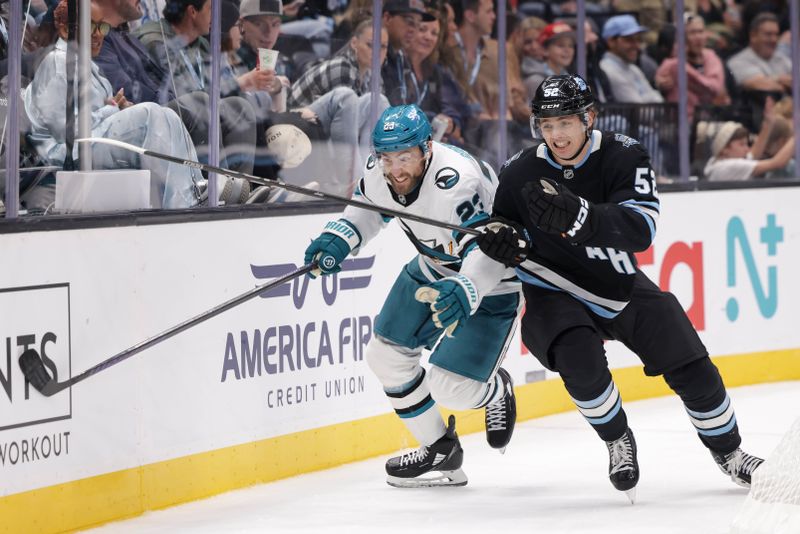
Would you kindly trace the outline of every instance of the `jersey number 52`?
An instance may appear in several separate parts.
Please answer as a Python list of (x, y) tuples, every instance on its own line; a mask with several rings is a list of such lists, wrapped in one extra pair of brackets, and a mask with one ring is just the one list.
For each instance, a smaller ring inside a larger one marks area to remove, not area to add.
[(641, 194), (651, 194), (651, 190), (653, 196), (658, 196), (656, 185), (656, 178), (654, 170), (647, 168), (636, 168), (635, 183), (634, 187), (636, 191)]

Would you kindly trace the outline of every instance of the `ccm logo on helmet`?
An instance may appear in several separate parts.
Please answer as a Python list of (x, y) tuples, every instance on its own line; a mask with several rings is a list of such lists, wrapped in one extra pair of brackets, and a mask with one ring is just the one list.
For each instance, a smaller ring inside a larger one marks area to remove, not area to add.
[(573, 238), (576, 234), (582, 227), (585, 222), (589, 212), (588, 202), (583, 198), (579, 196), (581, 205), (579, 211), (578, 215), (571, 229), (566, 234)]

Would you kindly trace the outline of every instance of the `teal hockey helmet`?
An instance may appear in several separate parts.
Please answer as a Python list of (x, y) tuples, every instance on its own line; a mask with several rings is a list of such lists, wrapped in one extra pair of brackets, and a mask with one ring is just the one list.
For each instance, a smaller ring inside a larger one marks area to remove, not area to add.
[(419, 146), (425, 154), (428, 150), (427, 142), (431, 139), (432, 130), (429, 122), (423, 111), (415, 104), (390, 107), (383, 112), (373, 129), (372, 138), (373, 147), (376, 154), (399, 151)]

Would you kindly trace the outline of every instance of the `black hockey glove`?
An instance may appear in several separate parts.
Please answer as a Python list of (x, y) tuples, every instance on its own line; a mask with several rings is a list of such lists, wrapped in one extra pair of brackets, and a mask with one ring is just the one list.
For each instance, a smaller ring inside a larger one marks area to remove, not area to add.
[(542, 178), (528, 183), (523, 187), (522, 192), (527, 199), (527, 206), (533, 222), (541, 230), (548, 233), (557, 233), (574, 242), (581, 241), (580, 237), (587, 234), (589, 230), (589, 216), (592, 205), (585, 199), (572, 193), (566, 186), (547, 178)]
[(482, 252), (491, 258), (503, 264), (507, 267), (516, 267), (525, 260), (528, 254), (530, 247), (527, 231), (519, 224), (500, 217), (494, 217), (488, 222), (484, 231), (476, 240)]

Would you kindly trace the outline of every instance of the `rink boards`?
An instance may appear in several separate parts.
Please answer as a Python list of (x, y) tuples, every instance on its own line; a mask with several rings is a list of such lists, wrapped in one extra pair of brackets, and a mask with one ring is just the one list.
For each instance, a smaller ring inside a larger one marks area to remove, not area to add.
[[(300, 279), (230, 311), (47, 399), (25, 384), (15, 359), (27, 347), (37, 348), (60, 381), (77, 374), (120, 351), (299, 265), (306, 245), (333, 214), (232, 220), (0, 235), (0, 249), (6, 259), (0, 277), (0, 426), (0, 532), (53, 532), (84, 527), (258, 483), (315, 470), (415, 445), (392, 413), (363, 356), (378, 311), (399, 269), (415, 252), (394, 222), (337, 275), (319, 280)], [(800, 258), (800, 189), (781, 189), (664, 194), (657, 241), (638, 261), (649, 277), (678, 296), (730, 385), (800, 378), (800, 344), (797, 263)], [(573, 409), (559, 380), (543, 370), (516, 337), (504, 363), (516, 380), (521, 420)], [(618, 343), (606, 345), (618, 385), (626, 401), (669, 393), (661, 380), (644, 377), (637, 359)], [(482, 430), (481, 412), (459, 414), (460, 433)], [(612, 261), (616, 251), (599, 251)]]

